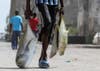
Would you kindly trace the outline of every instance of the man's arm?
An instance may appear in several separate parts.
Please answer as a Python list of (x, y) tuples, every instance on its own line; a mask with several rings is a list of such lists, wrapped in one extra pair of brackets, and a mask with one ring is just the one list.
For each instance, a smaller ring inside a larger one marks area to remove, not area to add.
[(11, 33), (12, 29), (12, 24), (10, 24), (9, 29), (9, 33)]
[(63, 7), (64, 9), (64, 4), (63, 0), (60, 0), (60, 6), (61, 6), (60, 10), (60, 14), (64, 14), (64, 10)]
[(21, 16), (20, 17), (20, 22), (22, 30), (22, 33), (24, 31), (23, 28), (23, 20)]
[(21, 19), (21, 24), (22, 32), (24, 32), (24, 29), (23, 24)]
[(64, 3), (63, 0), (60, 0), (61, 7), (64, 7)]
[(12, 31), (12, 18), (10, 18), (9, 27), (9, 33), (13, 32)]

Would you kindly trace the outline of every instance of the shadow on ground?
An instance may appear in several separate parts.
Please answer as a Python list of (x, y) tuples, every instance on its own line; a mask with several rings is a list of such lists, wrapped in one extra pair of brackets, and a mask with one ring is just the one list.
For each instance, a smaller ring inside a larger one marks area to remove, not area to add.
[[(22, 68), (14, 67), (0, 67), (0, 69), (20, 69)], [(22, 69), (42, 69), (44, 68), (34, 67), (29, 67), (25, 68)], [(49, 67), (51, 68), (46, 68), (49, 69), (53, 69), (57, 67)]]

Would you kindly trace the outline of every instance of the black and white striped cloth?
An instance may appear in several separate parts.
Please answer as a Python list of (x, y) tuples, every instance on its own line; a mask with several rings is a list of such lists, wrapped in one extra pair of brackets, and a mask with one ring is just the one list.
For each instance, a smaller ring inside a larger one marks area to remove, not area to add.
[(58, 1), (60, 0), (35, 0), (36, 2), (36, 4), (43, 3), (43, 4), (52, 5), (58, 5)]

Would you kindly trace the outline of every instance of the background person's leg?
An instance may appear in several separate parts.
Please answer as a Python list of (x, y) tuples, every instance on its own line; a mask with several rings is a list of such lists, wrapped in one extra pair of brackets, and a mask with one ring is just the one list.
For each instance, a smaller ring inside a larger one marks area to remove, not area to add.
[(16, 49), (16, 38), (17, 40), (16, 32), (14, 30), (12, 36), (11, 45), (12, 49)]
[(16, 50), (18, 45), (18, 39), (19, 41), (20, 37), (21, 32), (20, 31), (16, 31)]

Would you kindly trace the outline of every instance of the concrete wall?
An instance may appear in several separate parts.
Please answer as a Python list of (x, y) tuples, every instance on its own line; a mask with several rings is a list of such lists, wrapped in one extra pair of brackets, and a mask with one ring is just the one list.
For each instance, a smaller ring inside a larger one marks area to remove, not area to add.
[[(91, 35), (95, 33), (95, 32), (100, 30), (99, 28), (100, 26), (100, 19), (99, 21), (100, 17), (100, 0), (64, 0), (65, 7), (64, 9), (65, 13), (64, 18), (65, 16), (64, 20), (65, 18), (65, 22), (68, 28), (69, 25), (71, 25), (75, 27), (79, 30), (77, 35), (83, 36), (84, 35)], [(14, 10), (20, 10), (20, 14), (24, 17), (24, 11), (26, 3), (24, 2), (27, 0), (12, 0), (11, 6), (11, 10), (10, 15), (11, 17), (14, 13)], [(32, 1), (31, 4), (32, 5), (34, 4), (32, 4), (34, 0), (30, 0)]]

